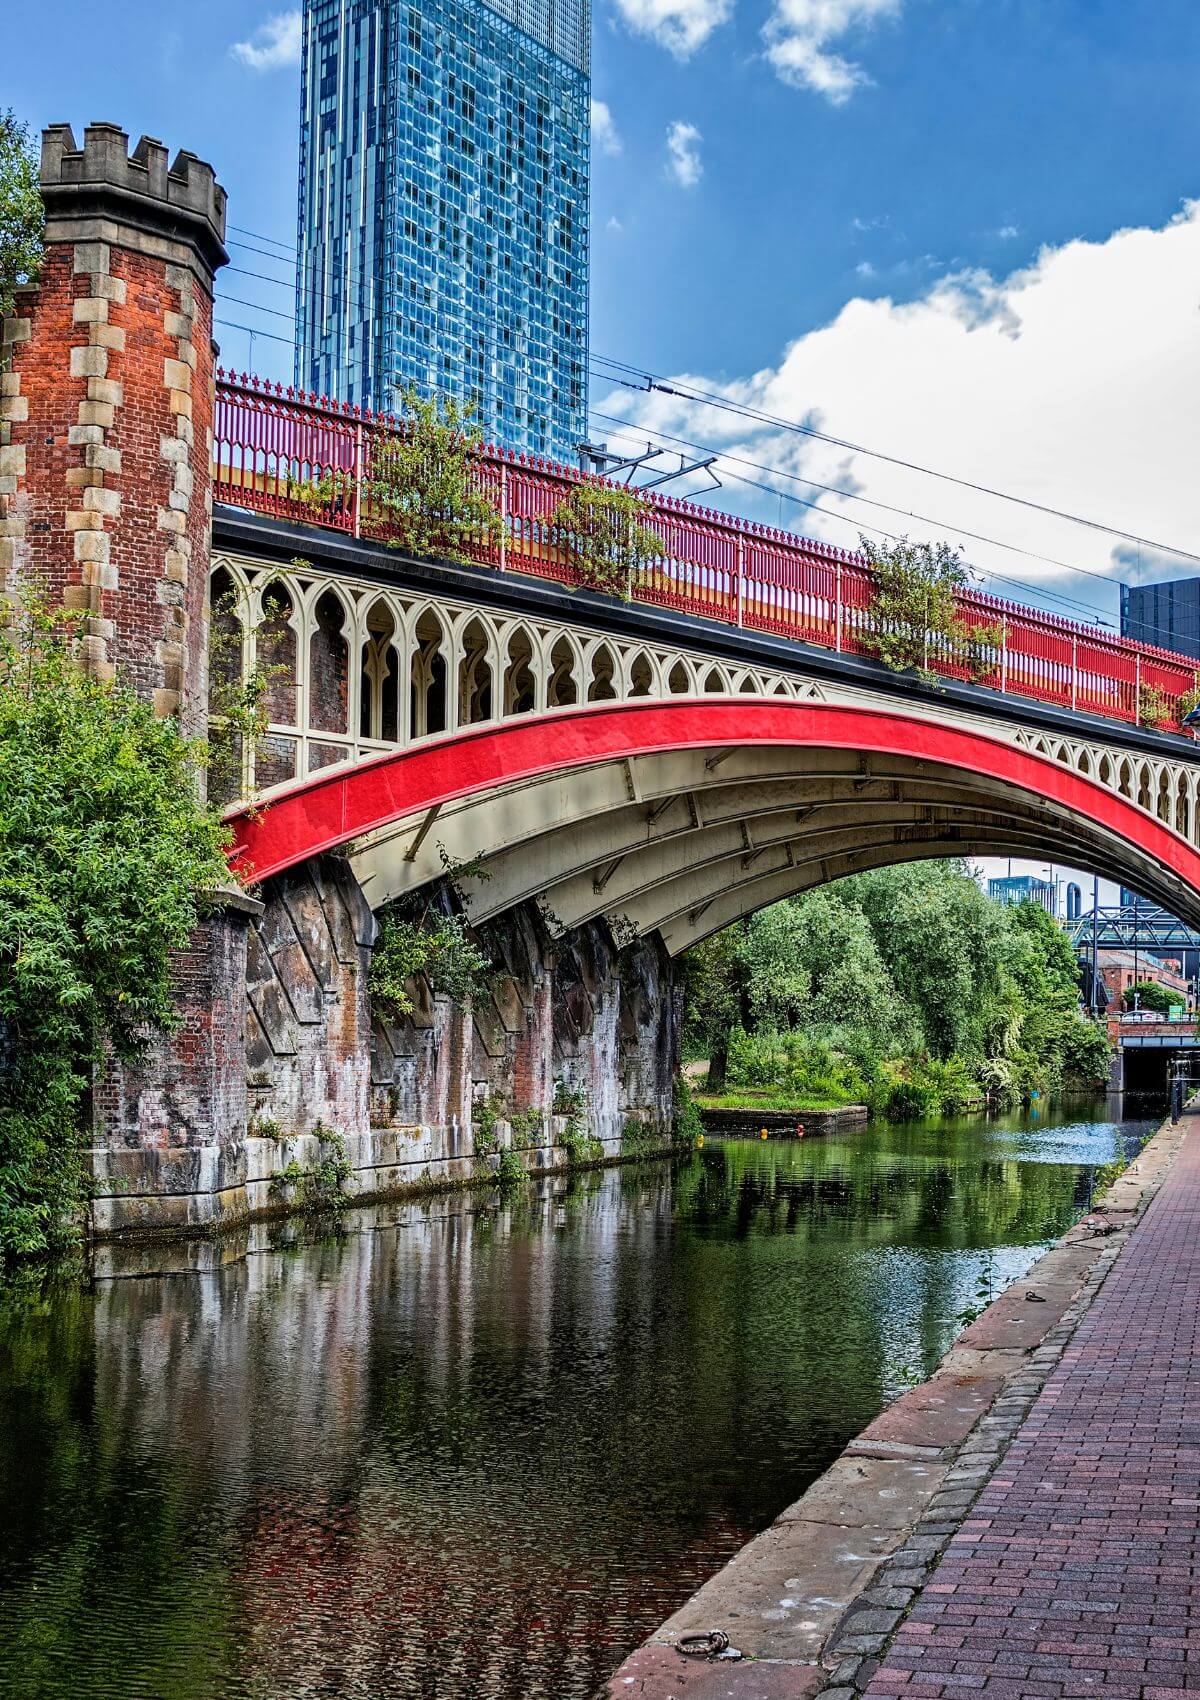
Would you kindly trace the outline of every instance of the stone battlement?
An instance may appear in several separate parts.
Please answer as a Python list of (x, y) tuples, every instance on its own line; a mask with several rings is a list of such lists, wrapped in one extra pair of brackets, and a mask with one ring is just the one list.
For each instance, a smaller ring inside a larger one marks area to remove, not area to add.
[(53, 125), (43, 131), (40, 186), (47, 210), (47, 242), (111, 240), (114, 225), (144, 237), (148, 253), (178, 261), (195, 253), (210, 275), (229, 259), (224, 246), (227, 198), (211, 166), (183, 149), (169, 165), (168, 149), (158, 140), (144, 135), (130, 152), (128, 133), (115, 124), (95, 123), (85, 129), (82, 149), (77, 145), (70, 125)]

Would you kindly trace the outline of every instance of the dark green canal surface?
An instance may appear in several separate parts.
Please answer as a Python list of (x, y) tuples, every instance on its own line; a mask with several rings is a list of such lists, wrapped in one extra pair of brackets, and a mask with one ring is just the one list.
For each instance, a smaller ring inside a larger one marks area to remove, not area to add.
[(335, 1239), (267, 1245), (219, 1270), (0, 1294), (0, 1694), (28, 1700), (351, 1700), (423, 1695), (443, 1700), (585, 1700), (639, 1641), (802, 1490), (892, 1397), (930, 1372), (967, 1316), (1014, 1278), (1087, 1206), (1095, 1169), (1137, 1148), (1151, 1127), (1055, 1114), (872, 1129), (843, 1140), (715, 1144), (676, 1164), (582, 1176), (564, 1196), (503, 1204), (467, 1198), (348, 1218)]

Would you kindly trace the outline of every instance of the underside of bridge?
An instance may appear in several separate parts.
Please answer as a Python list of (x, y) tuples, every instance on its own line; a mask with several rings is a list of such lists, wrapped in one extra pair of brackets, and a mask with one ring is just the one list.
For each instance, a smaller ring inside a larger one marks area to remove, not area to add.
[[(268, 794), (259, 808), (234, 814), (238, 865), (254, 893), (208, 921), (186, 967), (196, 1018), (187, 1045), (166, 1044), (138, 1074), (114, 1069), (101, 1094), (95, 1218), (100, 1230), (237, 1220), (272, 1208), (283, 1171), (329, 1161), (329, 1129), (337, 1130), (358, 1196), (480, 1176), (497, 1149), (479, 1144), (480, 1129), (522, 1126), (522, 1161), (531, 1168), (560, 1167), (583, 1119), (596, 1157), (620, 1154), (632, 1129), (669, 1138), (680, 1025), (672, 958), (709, 934), (772, 902), (846, 875), (907, 860), (989, 854), (1051, 859), (1121, 880), (1194, 925), (1200, 924), (1200, 852), (1163, 817), (1099, 780), (974, 721), (894, 706), (704, 695), (593, 704), (479, 724), (357, 762), (346, 761)], [(487, 992), (462, 1008), (417, 979), (408, 1015), (382, 1021), (366, 987), (379, 910), (465, 864), (455, 881), (494, 969)]]
[(469, 915), (480, 923), (533, 899), (556, 934), (604, 917), (622, 940), (659, 933), (671, 955), (768, 903), (858, 871), (932, 856), (1016, 855), (1064, 862), (1129, 884), (1185, 919), (1200, 920), (1200, 855), (1168, 826), (1108, 788), (985, 732), (886, 709), (696, 699), (675, 703), (637, 703), (573, 710), (476, 730), (338, 770), (277, 795), (263, 814), (238, 822), (243, 861), (264, 878), (320, 850), (342, 848), (373, 910), (443, 873), (445, 861), (482, 863), (486, 877), (463, 881)]

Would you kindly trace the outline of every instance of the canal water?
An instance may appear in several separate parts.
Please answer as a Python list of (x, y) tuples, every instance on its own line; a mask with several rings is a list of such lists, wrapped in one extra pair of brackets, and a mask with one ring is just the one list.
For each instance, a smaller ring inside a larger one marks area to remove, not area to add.
[(0, 1695), (28, 1700), (370, 1700), (411, 1695), (446, 1700), (586, 1700), (637, 1643), (805, 1487), (890, 1398), (928, 1374), (961, 1326), (1087, 1208), (1097, 1170), (1136, 1150), (1153, 1125), (1056, 1114), (873, 1128), (842, 1140), (714, 1144), (677, 1163), (579, 1176), (565, 1196), (447, 1200), (348, 1217), (334, 1237), (300, 1239), (293, 1228), (223, 1269), (0, 1293)]

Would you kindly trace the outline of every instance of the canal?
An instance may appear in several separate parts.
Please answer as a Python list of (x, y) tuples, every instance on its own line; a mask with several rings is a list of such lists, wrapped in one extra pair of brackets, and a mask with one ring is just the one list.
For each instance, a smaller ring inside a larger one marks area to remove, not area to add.
[(1077, 1112), (868, 1129), (844, 1140), (713, 1144), (678, 1163), (580, 1176), (562, 1197), (461, 1197), (346, 1217), (338, 1234), (315, 1238), (278, 1228), (243, 1260), (197, 1272), (0, 1292), (0, 1695), (33, 1700), (375, 1700), (396, 1695), (456, 1700), (587, 1700), (627, 1653), (739, 1547), (791, 1502), (891, 1397), (929, 1374), (959, 1328), (1086, 1208), (1097, 1169), (1135, 1151), (1155, 1124), (1080, 1118)]

